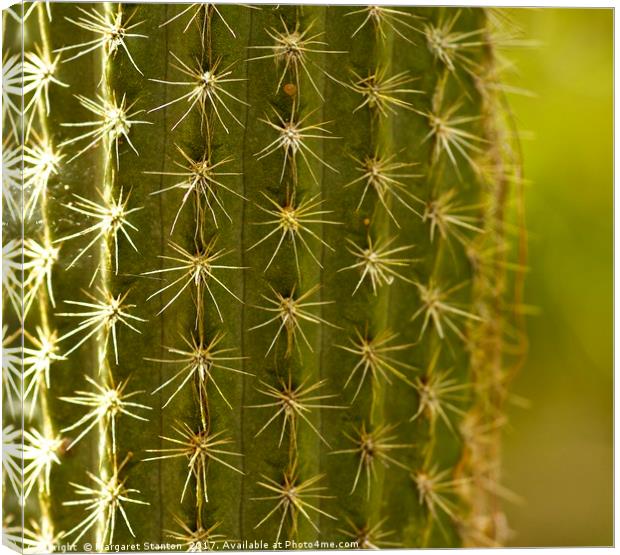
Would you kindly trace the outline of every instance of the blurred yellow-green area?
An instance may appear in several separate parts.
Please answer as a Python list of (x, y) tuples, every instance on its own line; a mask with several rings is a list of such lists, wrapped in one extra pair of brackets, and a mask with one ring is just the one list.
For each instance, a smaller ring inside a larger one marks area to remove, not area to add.
[(511, 51), (508, 56), (515, 61), (519, 71), (511, 77), (510, 84), (534, 92), (536, 97), (510, 97), (520, 130), (524, 131), (523, 144), (526, 176), (530, 182), (526, 192), (527, 218), (530, 235), (529, 271), (526, 289), (527, 303), (537, 308), (537, 314), (529, 319), (530, 352), (527, 364), (513, 385), (513, 392), (529, 400), (530, 408), (509, 408), (510, 426), (506, 434), (504, 460), (506, 486), (523, 497), (523, 504), (506, 506), (510, 525), (514, 531), (511, 546), (611, 545), (613, 540), (612, 506), (613, 500), (613, 332), (613, 13), (611, 9), (538, 9), (510, 11), (527, 38), (540, 42), (536, 47)]

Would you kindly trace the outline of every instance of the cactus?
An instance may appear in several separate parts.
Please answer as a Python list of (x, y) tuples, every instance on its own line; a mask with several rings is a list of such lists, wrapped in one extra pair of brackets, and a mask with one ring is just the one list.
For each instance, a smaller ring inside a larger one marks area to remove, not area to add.
[[(502, 14), (494, 10), (373, 6), (80, 4), (31, 3), (4, 13), (4, 123), (3, 332), (5, 541), (32, 553), (63, 544), (104, 550), (106, 545), (133, 545), (134, 550), (150, 550), (167, 543), (191, 549), (259, 547), (410, 547), (502, 544), (507, 532), (499, 500), (508, 494), (501, 485), (500, 446), (506, 385), (519, 363), (524, 339), (519, 312), (525, 245), (521, 221), (519, 154), (501, 84), (499, 46), (515, 41), (501, 30)], [(23, 30), (25, 54), (20, 64), (18, 34)]]

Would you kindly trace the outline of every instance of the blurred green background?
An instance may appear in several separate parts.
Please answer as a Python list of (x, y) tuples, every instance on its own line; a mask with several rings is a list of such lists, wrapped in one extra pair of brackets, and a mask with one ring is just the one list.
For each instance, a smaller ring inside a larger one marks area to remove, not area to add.
[(508, 53), (519, 69), (510, 79), (510, 84), (533, 91), (537, 97), (510, 97), (520, 130), (526, 131), (522, 141), (528, 185), (526, 199), (530, 246), (526, 302), (536, 307), (538, 314), (529, 318), (530, 353), (527, 364), (513, 385), (513, 392), (530, 400), (530, 408), (509, 408), (510, 424), (505, 441), (505, 485), (525, 498), (523, 504), (507, 506), (510, 527), (515, 531), (511, 546), (612, 545), (613, 461), (612, 457), (613, 403), (612, 319), (613, 315), (613, 15), (612, 9), (539, 9), (535, 10), (510, 10), (526, 37), (541, 42), (537, 47)]

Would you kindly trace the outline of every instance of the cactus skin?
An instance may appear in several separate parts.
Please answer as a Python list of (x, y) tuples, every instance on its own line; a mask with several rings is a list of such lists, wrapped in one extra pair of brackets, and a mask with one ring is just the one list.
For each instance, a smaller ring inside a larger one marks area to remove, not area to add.
[[(46, 239), (61, 250), (52, 272), (53, 293), (39, 286), (38, 301), (24, 318), (25, 346), (38, 325), (57, 331), (60, 360), (52, 360), (50, 384), (40, 379), (32, 427), (55, 439), (49, 493), (42, 474), (25, 502), (26, 548), (36, 552), (49, 543), (134, 544), (147, 551), (149, 544), (211, 542), (232, 550), (242, 541), (282, 542), (358, 542), (359, 547), (500, 545), (507, 534), (499, 506), (502, 406), (512, 361), (504, 345), (516, 339), (522, 353), (522, 322), (517, 312), (523, 272), (506, 273), (514, 256), (509, 240), (510, 198), (520, 194), (519, 160), (498, 78), (496, 13), (481, 9), (278, 6), (59, 3), (24, 5), (25, 51), (43, 44), (50, 56), (60, 55), (49, 87), (50, 111), (40, 99), (22, 121), (26, 149), (35, 136), (48, 136), (61, 159), (34, 203), (32, 185), (25, 187), (25, 206), (35, 205), (36, 217), (24, 217), (24, 238)], [(100, 513), (76, 500), (97, 500), (97, 490), (116, 476), (121, 506), (102, 501)], [(217, 189), (216, 196), (179, 185), (192, 162), (207, 161), (192, 183)], [(126, 111), (116, 127), (80, 125), (111, 117), (110, 102)], [(5, 322), (19, 330), (9, 285), (3, 290)], [(120, 413), (88, 394), (120, 391)], [(19, 505), (4, 488), (6, 513), (18, 518)], [(19, 238), (19, 217), (5, 227), (3, 239)], [(116, 28), (116, 35), (97, 34), (96, 17)], [(87, 314), (120, 298), (119, 312)], [(519, 232), (518, 267), (524, 262), (524, 233)], [(5, 412), (5, 422), (19, 428), (19, 417)], [(4, 118), (4, 138), (14, 133), (10, 119)], [(32, 289), (25, 271), (24, 296)], [(202, 347), (202, 358), (189, 360)]]

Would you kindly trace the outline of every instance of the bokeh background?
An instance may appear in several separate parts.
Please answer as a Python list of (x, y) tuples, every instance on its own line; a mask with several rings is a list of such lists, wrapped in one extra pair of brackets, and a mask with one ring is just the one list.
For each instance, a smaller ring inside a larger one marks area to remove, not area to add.
[(611, 9), (540, 9), (509, 11), (526, 38), (540, 42), (536, 47), (510, 51), (509, 55), (519, 70), (510, 79), (510, 85), (531, 90), (536, 97), (510, 96), (522, 137), (527, 185), (526, 200), (530, 247), (527, 301), (538, 313), (529, 318), (530, 351), (527, 364), (512, 386), (514, 393), (529, 400), (529, 408), (509, 408), (511, 424), (505, 439), (505, 485), (523, 497), (523, 504), (506, 506), (510, 525), (515, 533), (511, 543), (516, 546), (611, 545), (613, 540), (612, 508), (613, 504), (613, 332), (613, 13)]

